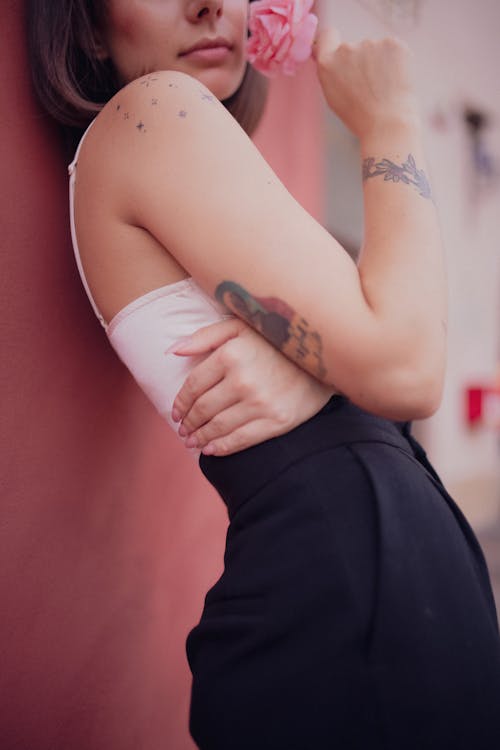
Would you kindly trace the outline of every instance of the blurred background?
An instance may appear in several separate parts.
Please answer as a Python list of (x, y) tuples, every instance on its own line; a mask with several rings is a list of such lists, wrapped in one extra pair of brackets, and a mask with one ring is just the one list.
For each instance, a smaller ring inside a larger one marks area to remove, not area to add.
[[(449, 334), (448, 367), (443, 404), (433, 418), (415, 426), (414, 430), (426, 448), (449, 489), (481, 537), (493, 576), (497, 597), (500, 601), (500, 535), (498, 529), (500, 501), (500, 106), (498, 30), (500, 26), (500, 5), (494, 0), (480, 0), (477, 4), (466, 0), (350, 0), (343, 2), (324, 1), (318, 4), (322, 22), (337, 25), (345, 41), (356, 41), (366, 35), (377, 37), (395, 33), (409, 44), (415, 55), (415, 68), (425, 128), (429, 170), (442, 227), (449, 279)], [(336, 119), (325, 114), (326, 191), (327, 201), (323, 209), (330, 228), (357, 249), (362, 241), (362, 225), (357, 143)]]
[[(2, 169), (0, 212), (2, 267), (0, 305), (2, 419), (0, 426), (0, 748), (10, 750), (194, 750), (186, 729), (190, 679), (184, 652), (185, 637), (200, 615), (204, 594), (221, 572), (226, 522), (224, 507), (112, 353), (84, 295), (72, 257), (67, 208), (67, 160), (58, 133), (34, 102), (26, 59), (24, 0), (4, 0), (0, 6), (0, 162)], [(500, 597), (500, 249), (500, 46), (500, 5), (494, 0), (325, 0), (317, 5), (323, 23), (333, 23), (346, 41), (397, 33), (414, 49), (430, 171), (441, 219), (448, 266), (450, 295), (449, 364), (443, 403), (436, 416), (414, 426), (441, 476), (480, 536)], [(273, 79), (268, 109), (255, 141), (290, 190), (355, 256), (363, 240), (358, 143), (324, 107), (311, 62), (294, 79)]]

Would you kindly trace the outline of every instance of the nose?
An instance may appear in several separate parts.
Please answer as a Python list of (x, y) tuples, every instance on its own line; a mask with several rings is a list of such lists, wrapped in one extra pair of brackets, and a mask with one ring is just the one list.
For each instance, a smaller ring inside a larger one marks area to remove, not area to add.
[(188, 5), (187, 14), (189, 19), (193, 24), (201, 20), (213, 20), (220, 17), (223, 11), (224, 0), (191, 0)]

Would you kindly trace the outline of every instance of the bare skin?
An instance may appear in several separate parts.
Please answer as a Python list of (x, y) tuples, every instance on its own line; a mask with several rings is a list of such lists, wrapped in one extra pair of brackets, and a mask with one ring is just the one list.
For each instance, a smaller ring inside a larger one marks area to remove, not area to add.
[[(365, 245), (358, 269), (341, 247), (294, 201), (234, 121), (199, 81), (175, 72), (153, 73), (128, 85), (104, 108), (85, 144), (80, 161), (76, 219), (84, 262), (96, 300), (108, 318), (137, 296), (190, 274), (213, 296), (226, 292), (225, 303), (290, 358), (329, 388), (338, 388), (362, 407), (389, 417), (404, 419), (432, 414), (439, 402), (444, 366), (445, 293), (439, 232), (433, 202), (410, 184), (373, 174), (373, 164), (388, 163), (400, 168), (407, 162), (415, 165), (416, 174), (424, 174), (419, 118), (410, 77), (408, 50), (393, 40), (342, 46), (330, 31), (319, 38), (316, 55), (319, 75), (328, 103), (360, 139), (367, 172), (365, 183), (366, 220)], [(176, 406), (183, 417), (193, 405), (180, 399)], [(244, 291), (239, 295), (227, 296), (228, 289)], [(241, 298), (252, 301), (245, 313)]]

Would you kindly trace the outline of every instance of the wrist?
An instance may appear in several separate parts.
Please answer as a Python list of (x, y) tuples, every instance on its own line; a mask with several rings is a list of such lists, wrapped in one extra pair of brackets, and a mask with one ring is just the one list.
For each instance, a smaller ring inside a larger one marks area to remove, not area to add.
[(403, 146), (410, 141), (420, 140), (422, 133), (422, 124), (419, 114), (415, 111), (410, 111), (402, 113), (400, 112), (394, 114), (388, 113), (384, 113), (374, 118), (359, 138), (362, 152), (373, 152), (374, 147), (378, 152), (380, 148), (385, 149), (389, 147), (392, 150), (399, 147), (399, 143)]

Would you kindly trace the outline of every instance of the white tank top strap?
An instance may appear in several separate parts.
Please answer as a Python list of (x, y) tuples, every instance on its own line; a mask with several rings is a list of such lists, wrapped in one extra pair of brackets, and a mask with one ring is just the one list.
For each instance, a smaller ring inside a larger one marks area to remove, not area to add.
[(87, 281), (83, 267), (77, 242), (75, 221), (74, 212), (74, 197), (76, 173), (76, 169), (81, 148), (86, 137), (95, 120), (93, 120), (84, 133), (77, 148), (74, 159), (68, 167), (69, 179), (69, 196), (70, 218), (72, 242), (76, 262), (81, 280), (93, 309), (102, 326), (106, 329), (107, 325), (94, 300)]
[(71, 177), (77, 165), (78, 160), (80, 152), (86, 137), (88, 133), (92, 127), (95, 121), (95, 119), (90, 122), (90, 123), (84, 132), (80, 140), (75, 153), (74, 159), (68, 167), (68, 172)]

